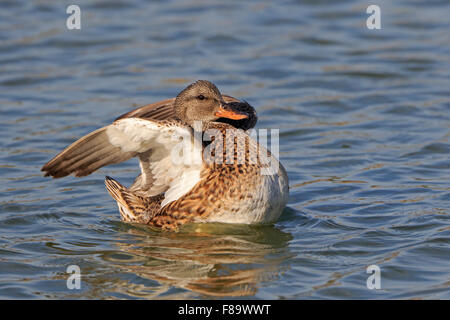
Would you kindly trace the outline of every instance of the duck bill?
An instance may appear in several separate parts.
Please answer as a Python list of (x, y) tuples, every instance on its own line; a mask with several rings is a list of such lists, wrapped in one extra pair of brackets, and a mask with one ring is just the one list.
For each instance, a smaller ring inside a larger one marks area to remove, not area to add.
[(220, 118), (226, 118), (234, 120), (239, 120), (243, 119), (248, 118), (248, 115), (244, 113), (234, 110), (228, 107), (229, 108), (224, 108), (222, 105), (217, 112), (214, 115)]

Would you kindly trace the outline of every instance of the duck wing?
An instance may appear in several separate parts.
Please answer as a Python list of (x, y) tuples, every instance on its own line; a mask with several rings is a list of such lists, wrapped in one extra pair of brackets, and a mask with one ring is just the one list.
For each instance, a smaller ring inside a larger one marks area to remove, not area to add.
[(51, 176), (57, 178), (73, 174), (78, 177), (87, 175), (106, 165), (119, 163), (150, 151), (164, 155), (173, 148), (177, 141), (174, 137), (191, 136), (193, 129), (182, 124), (178, 121), (167, 121), (149, 120), (137, 118), (124, 118), (116, 121), (110, 125), (99, 129), (88, 134), (70, 145), (43, 166), (41, 170), (46, 172), (45, 176)]
[[(57, 178), (73, 174), (78, 177), (87, 175), (106, 165), (119, 163), (134, 157), (139, 157), (141, 164), (141, 174), (143, 181), (148, 181), (149, 187), (148, 196), (166, 193), (162, 205), (174, 200), (189, 191), (200, 179), (200, 173), (202, 169), (202, 153), (201, 140), (195, 148), (195, 139), (199, 139), (194, 133), (193, 129), (176, 120), (168, 121), (149, 120), (137, 118), (124, 118), (88, 134), (69, 146), (43, 166), (41, 170), (46, 172), (45, 176), (51, 176)], [(186, 142), (191, 149), (186, 149)], [(189, 156), (186, 152), (192, 152)]]
[(128, 118), (138, 118), (160, 120), (171, 119), (175, 119), (174, 104), (175, 98), (164, 100), (158, 102), (146, 105), (135, 109), (119, 116), (116, 120)]

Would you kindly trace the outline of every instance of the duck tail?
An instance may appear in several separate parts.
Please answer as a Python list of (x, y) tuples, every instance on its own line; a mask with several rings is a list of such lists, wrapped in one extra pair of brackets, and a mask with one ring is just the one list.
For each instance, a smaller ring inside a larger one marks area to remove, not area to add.
[(125, 187), (111, 177), (106, 176), (105, 181), (106, 188), (113, 199), (117, 201), (118, 206), (123, 220), (125, 221), (143, 223), (148, 223), (149, 217), (147, 210), (146, 211), (147, 205), (146, 200), (142, 197), (134, 194)]

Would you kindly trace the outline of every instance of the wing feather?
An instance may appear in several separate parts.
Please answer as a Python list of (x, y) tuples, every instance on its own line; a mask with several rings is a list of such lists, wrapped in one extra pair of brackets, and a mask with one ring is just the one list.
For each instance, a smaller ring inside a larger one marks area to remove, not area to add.
[(69, 146), (42, 167), (42, 171), (46, 172), (45, 176), (51, 176), (57, 178), (63, 177), (73, 173), (77, 176), (83, 176), (88, 175), (102, 166), (109, 164), (118, 163), (129, 159), (134, 156), (134, 152), (129, 152), (123, 153), (119, 148), (108, 143), (108, 137), (106, 133), (106, 127), (97, 130), (81, 138)]
[[(146, 152), (153, 149), (157, 152), (160, 148), (165, 152), (170, 149), (170, 137), (176, 130), (181, 131), (180, 134), (190, 134), (189, 129), (181, 126), (163, 124), (159, 121), (153, 121), (135, 118), (126, 118), (117, 121), (110, 125), (99, 129), (81, 138), (69, 146), (42, 167), (42, 171), (46, 172), (46, 176), (51, 176), (57, 178), (66, 176), (73, 173), (76, 176), (84, 176), (89, 174), (106, 165), (119, 163)], [(161, 136), (166, 137), (161, 141)]]

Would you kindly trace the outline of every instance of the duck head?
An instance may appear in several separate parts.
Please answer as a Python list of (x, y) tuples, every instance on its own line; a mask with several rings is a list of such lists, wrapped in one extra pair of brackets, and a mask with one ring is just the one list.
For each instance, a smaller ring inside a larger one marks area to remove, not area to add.
[(176, 116), (181, 120), (189, 125), (193, 125), (194, 121), (215, 121), (221, 118), (224, 118), (232, 120), (239, 120), (248, 118), (249, 114), (240, 110), (233, 104), (226, 104), (220, 92), (214, 84), (205, 80), (199, 80), (191, 84), (178, 94), (175, 100), (174, 108)]
[(252, 106), (245, 101), (238, 102), (229, 102), (226, 106), (233, 109), (246, 114), (248, 117), (240, 119), (220, 118), (216, 121), (218, 122), (227, 123), (233, 126), (233, 127), (241, 129), (245, 131), (252, 128), (256, 125), (257, 120), (257, 116), (256, 111)]

